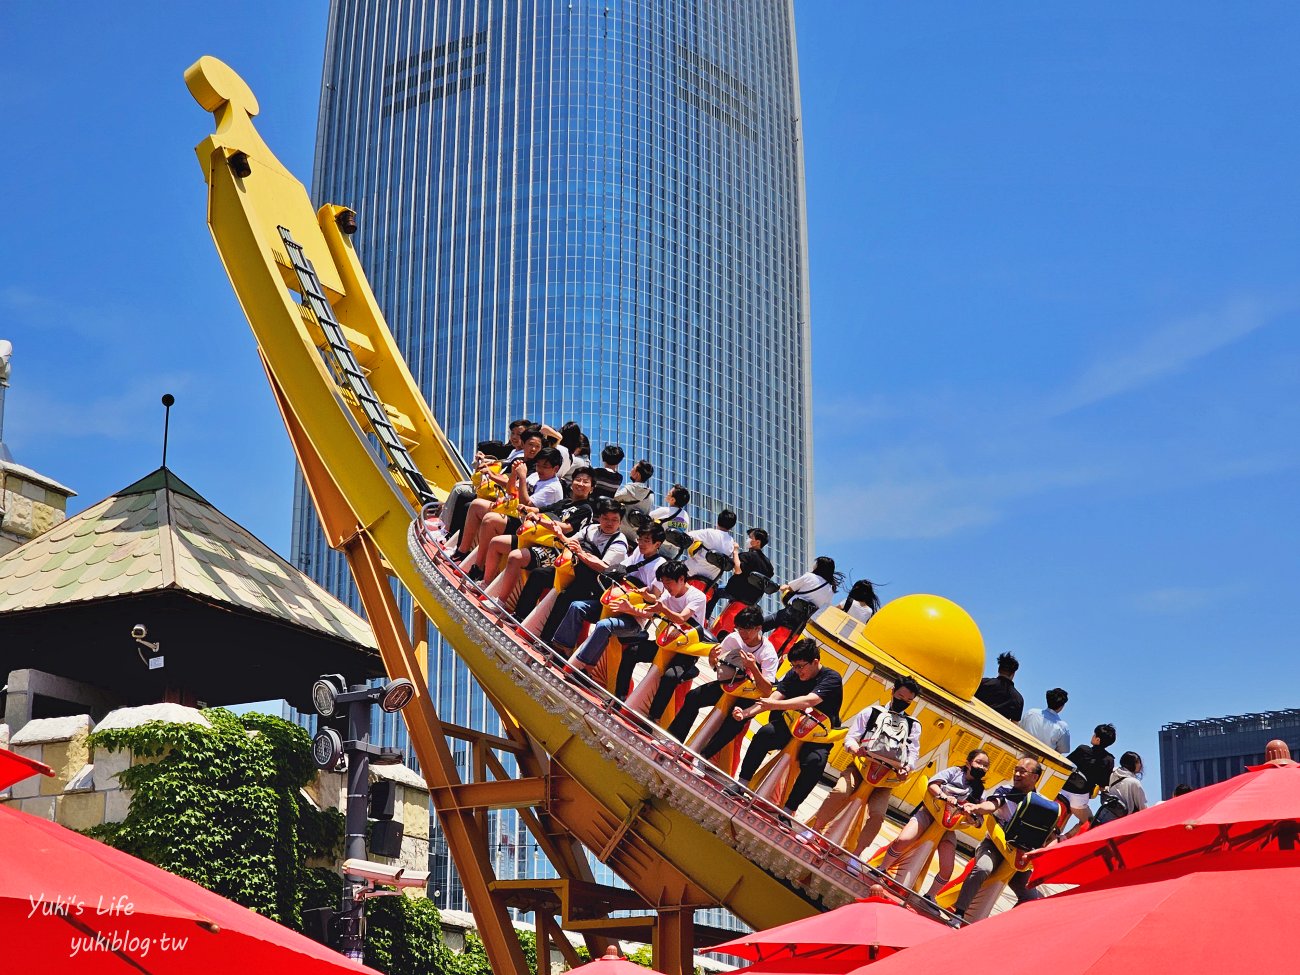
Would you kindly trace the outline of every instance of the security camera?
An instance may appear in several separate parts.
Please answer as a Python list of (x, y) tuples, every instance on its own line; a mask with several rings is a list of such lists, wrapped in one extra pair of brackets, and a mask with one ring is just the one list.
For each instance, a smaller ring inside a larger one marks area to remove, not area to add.
[[(148, 631), (144, 624), (137, 624), (132, 627), (131, 633), (132, 637), (137, 644), (137, 653), (143, 663), (151, 670), (161, 668), (164, 664), (164, 659), (160, 653), (160, 641), (150, 641), (146, 639)], [(146, 659), (143, 649), (149, 651), (150, 657)]]
[(426, 871), (415, 870), (394, 865), (378, 863), (361, 859), (346, 859), (342, 865), (342, 870), (345, 875), (358, 877), (377, 885), (403, 887), (427, 887), (430, 874)]

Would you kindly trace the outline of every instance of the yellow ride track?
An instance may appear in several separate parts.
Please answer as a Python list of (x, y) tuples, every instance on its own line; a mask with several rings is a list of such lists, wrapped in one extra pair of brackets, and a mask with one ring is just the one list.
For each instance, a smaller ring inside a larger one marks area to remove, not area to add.
[[(691, 916), (699, 907), (724, 906), (755, 928), (775, 926), (867, 894), (871, 878), (852, 871), (846, 853), (830, 844), (805, 845), (795, 838), (799, 828), (755, 796), (726, 794), (727, 777), (681, 759), (660, 732), (579, 676), (572, 675), (505, 617), (483, 611), (477, 593), (421, 534), (420, 507), (467, 477), (463, 463), (433, 418), (384, 322), (349, 239), (352, 211), (328, 205), (314, 211), (304, 186), (277, 161), (252, 125), (258, 102), (241, 78), (219, 60), (205, 56), (186, 71), (186, 84), (201, 106), (215, 115), (216, 131), (195, 148), (209, 190), (207, 218), (216, 246), (248, 321), (330, 544), (346, 552), (391, 677), (410, 677), (420, 690), (405, 717), (453, 854), (465, 850), (483, 808), (517, 807), (562, 875), (582, 879), (586, 865), (575, 839), (619, 874), (662, 919), (677, 911), (676, 945), (655, 941), (660, 971), (690, 971)], [(467, 665), (515, 736), (508, 744), (532, 778), (477, 787), (458, 782), (426, 680), (425, 647), (403, 627), (386, 581), (396, 577), (417, 603), (417, 619), (432, 622)], [(525, 971), (508, 923), (489, 861), (464, 855), (455, 858), (497, 972)], [(845, 707), (887, 694), (882, 676), (859, 657), (870, 641), (848, 625), (819, 635), (832, 651), (855, 663), (862, 675)], [(936, 728), (946, 729), (954, 720), (936, 687)], [(1018, 730), (996, 729), (1015, 747), (1023, 745)]]

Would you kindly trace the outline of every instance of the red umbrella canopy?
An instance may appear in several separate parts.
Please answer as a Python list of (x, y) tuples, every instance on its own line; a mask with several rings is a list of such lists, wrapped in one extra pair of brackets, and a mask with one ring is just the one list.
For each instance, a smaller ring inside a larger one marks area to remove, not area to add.
[(41, 774), (53, 777), (56, 773), (51, 767), (33, 759), (27, 758), (7, 749), (0, 748), (0, 790), (4, 789), (35, 774)]
[[(1235, 852), (1178, 863), (1157, 865), (1117, 874), (1108, 881), (1030, 902), (880, 962), (861, 975), (905, 975), (950, 969), (957, 958), (983, 959), (1000, 975), (1115, 975), (1119, 973), (1212, 972), (1216, 975), (1249, 975), (1289, 968), (1296, 949), (1292, 928), (1298, 912), (1294, 900), (1300, 885), (1300, 856), (1274, 851), (1260, 853)], [(1188, 870), (1192, 862), (1210, 869)]]
[[(751, 966), (735, 970), (729, 975), (845, 975), (865, 964), (861, 958), (839, 957), (832, 958), (814, 956), (810, 957), (787, 958), (771, 961), (759, 962)], [(893, 953), (898, 949), (888, 948), (880, 948), (877, 958)]]
[(602, 957), (570, 971), (575, 972), (582, 972), (586, 975), (663, 975), (654, 970), (643, 967), (620, 956), (618, 948), (610, 945)]
[(893, 951), (919, 944), (949, 932), (944, 925), (921, 916), (888, 899), (872, 897), (858, 900), (828, 912), (741, 937), (707, 950), (763, 962), (794, 958), (867, 961)]
[(184, 879), (51, 822), (0, 805), (0, 933), (4, 940), (3, 958), (22, 961), (22, 971), (74, 971), (81, 975), (155, 975), (245, 972), (284, 975), (375, 972), (275, 922)]
[(1262, 768), (1203, 788), (1087, 831), (1070, 840), (1045, 849), (1034, 857), (1034, 881), (1085, 884), (1106, 877), (1110, 872), (1232, 849), (1292, 849), (1300, 823), (1300, 765)]

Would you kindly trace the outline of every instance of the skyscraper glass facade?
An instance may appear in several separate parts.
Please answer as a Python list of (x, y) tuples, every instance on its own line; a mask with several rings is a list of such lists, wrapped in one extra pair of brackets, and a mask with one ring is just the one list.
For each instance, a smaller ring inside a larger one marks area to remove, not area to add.
[[(809, 333), (799, 96), (791, 0), (440, 0), (335, 0), (329, 26), (313, 192), (317, 201), (349, 205), (360, 215), (355, 243), (395, 336), (444, 430), (467, 453), (478, 439), (503, 436), (509, 419), (578, 420), (598, 453), (607, 442), (654, 463), (656, 494), (678, 481), (690, 488), (695, 524), (709, 523), (723, 506), (736, 509), (742, 525), (768, 528), (773, 560), (786, 578), (804, 569), (811, 555)], [(447, 721), (490, 727), (490, 709), (450, 650), (442, 647), (429, 663), (439, 706)], [(324, 547), (300, 481), (295, 505), (294, 552), (296, 563), (345, 599), (350, 589), (344, 565)]]

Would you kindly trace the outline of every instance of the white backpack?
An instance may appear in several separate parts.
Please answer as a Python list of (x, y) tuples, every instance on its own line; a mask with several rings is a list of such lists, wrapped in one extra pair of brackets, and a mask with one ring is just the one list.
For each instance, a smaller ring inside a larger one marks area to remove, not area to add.
[(896, 767), (900, 767), (905, 764), (907, 758), (910, 726), (909, 719), (905, 714), (895, 712), (883, 707), (879, 713), (874, 727), (864, 749), (868, 755)]

